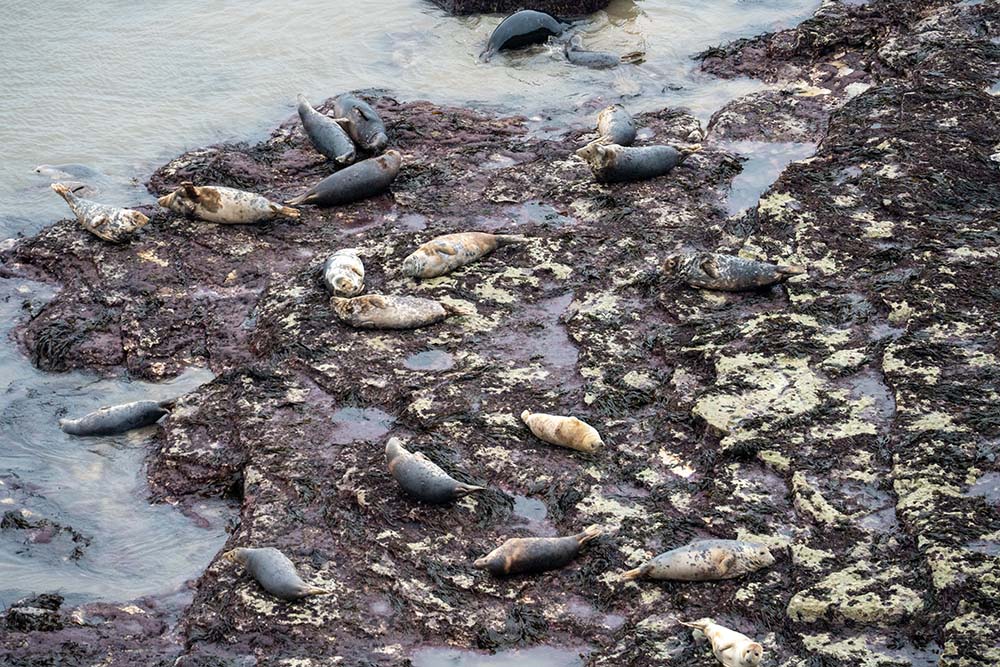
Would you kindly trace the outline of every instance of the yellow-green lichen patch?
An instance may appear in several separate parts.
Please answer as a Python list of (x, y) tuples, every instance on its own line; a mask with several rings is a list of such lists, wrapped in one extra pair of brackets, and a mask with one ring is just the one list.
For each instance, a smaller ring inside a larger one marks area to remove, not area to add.
[(906, 586), (915, 580), (914, 576), (893, 565), (885, 566), (862, 562), (832, 573), (813, 586), (795, 594), (788, 603), (787, 614), (792, 620), (810, 623), (824, 618), (839, 617), (848, 620), (879, 625), (891, 625), (922, 610), (924, 605), (921, 594)]

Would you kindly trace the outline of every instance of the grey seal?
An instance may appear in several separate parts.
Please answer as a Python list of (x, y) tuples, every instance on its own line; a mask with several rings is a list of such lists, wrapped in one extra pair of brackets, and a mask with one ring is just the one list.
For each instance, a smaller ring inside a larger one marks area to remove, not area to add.
[(365, 160), (349, 166), (325, 178), (311, 188), (305, 193), (288, 201), (292, 205), (311, 205), (326, 207), (354, 202), (375, 196), (386, 191), (399, 173), (402, 157), (400, 153), (394, 150), (388, 150), (385, 154)]
[(474, 562), (474, 567), (487, 570), (496, 576), (537, 573), (564, 567), (576, 558), (584, 544), (599, 537), (603, 531), (597, 527), (590, 527), (578, 534), (564, 537), (514, 538), (508, 540), (502, 545)]
[(173, 400), (163, 401), (142, 400), (113, 406), (103, 407), (78, 419), (59, 419), (59, 426), (67, 434), (79, 436), (113, 435), (154, 424), (165, 415), (169, 413), (169, 409), (173, 404)]
[(298, 105), (297, 110), (305, 131), (315, 149), (338, 165), (347, 165), (354, 162), (356, 155), (355, 145), (344, 129), (339, 123), (314, 109), (302, 94), (297, 97)]

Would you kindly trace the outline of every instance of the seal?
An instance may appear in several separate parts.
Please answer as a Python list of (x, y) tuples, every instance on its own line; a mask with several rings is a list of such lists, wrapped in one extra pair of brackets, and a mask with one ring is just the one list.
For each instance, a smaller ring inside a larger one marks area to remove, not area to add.
[(646, 55), (642, 52), (630, 52), (620, 56), (614, 53), (583, 50), (582, 37), (579, 35), (574, 35), (564, 46), (564, 54), (568, 61), (574, 64), (594, 69), (609, 69), (624, 63), (631, 64), (638, 64), (644, 62)]
[(315, 149), (329, 159), (340, 165), (347, 165), (354, 162), (356, 155), (354, 143), (338, 122), (316, 111), (309, 103), (303, 95), (299, 93), (297, 97), (298, 105), (298, 113), (306, 133)]
[(169, 413), (169, 409), (173, 404), (173, 400), (161, 401), (143, 400), (112, 406), (103, 407), (78, 419), (59, 419), (59, 426), (67, 434), (81, 436), (114, 435), (154, 424), (165, 415)]
[(597, 142), (607, 145), (612, 144), (623, 146), (631, 146), (637, 136), (637, 128), (635, 120), (627, 110), (620, 104), (615, 104), (607, 107), (598, 114), (597, 129), (599, 135)]
[(417, 499), (430, 504), (440, 504), (447, 503), (475, 492), (485, 490), (485, 487), (467, 484), (454, 479), (420, 452), (410, 453), (398, 438), (390, 438), (386, 445), (385, 454), (390, 474), (408, 494)]
[(393, 149), (380, 156), (370, 158), (349, 166), (323, 179), (305, 193), (287, 202), (292, 205), (311, 205), (326, 207), (354, 202), (378, 195), (387, 190), (398, 174), (401, 163), (401, 154)]
[(486, 555), (474, 561), (474, 567), (487, 570), (495, 576), (500, 576), (535, 573), (561, 568), (575, 559), (584, 544), (599, 537), (603, 533), (600, 528), (593, 526), (576, 535), (552, 538), (512, 538)]
[(697, 581), (707, 581), (736, 578), (773, 564), (775, 560), (767, 546), (757, 543), (734, 540), (697, 540), (685, 546), (662, 553), (638, 568), (624, 572), (622, 579), (628, 581), (643, 578), (662, 580)]
[(183, 182), (177, 190), (158, 199), (159, 205), (174, 212), (209, 222), (224, 224), (249, 224), (272, 220), (280, 216), (296, 219), (301, 215), (298, 210), (272, 202), (260, 195), (232, 188), (219, 186), (195, 186), (190, 182)]
[(328, 290), (337, 296), (350, 297), (360, 294), (364, 289), (365, 268), (355, 248), (340, 249), (327, 259), (323, 267), (323, 281)]
[(518, 235), (497, 235), (480, 232), (465, 232), (440, 236), (420, 246), (402, 262), (402, 272), (407, 276), (417, 278), (429, 278), (438, 277), (479, 259), (500, 247), (527, 242), (527, 238)]
[(593, 142), (582, 148), (577, 150), (576, 154), (588, 163), (597, 182), (610, 183), (646, 180), (667, 174), (691, 155), (701, 149), (700, 145), (680, 148), (660, 145), (656, 146), (628, 147), (613, 144), (605, 145), (598, 142)]
[(337, 121), (343, 125), (354, 142), (364, 150), (379, 154), (388, 144), (388, 138), (386, 128), (380, 116), (369, 104), (350, 93), (344, 93), (334, 98), (333, 105), (334, 114), (338, 117)]
[(743, 634), (714, 623), (711, 619), (707, 618), (692, 622), (681, 622), (681, 624), (701, 632), (711, 643), (712, 651), (717, 660), (726, 667), (755, 667), (761, 663), (764, 650), (762, 645)]
[(330, 302), (334, 312), (340, 321), (353, 327), (365, 329), (412, 329), (430, 325), (442, 321), (452, 314), (459, 314), (456, 310), (437, 301), (417, 297), (370, 294), (352, 298), (332, 297)]
[(330, 591), (308, 585), (298, 574), (293, 563), (278, 549), (269, 547), (265, 548), (239, 548), (226, 552), (223, 556), (224, 560), (242, 564), (265, 591), (283, 600), (294, 601), (308, 596), (328, 594)]
[(127, 240), (129, 235), (146, 225), (149, 221), (148, 217), (137, 211), (110, 206), (79, 197), (72, 192), (69, 186), (61, 183), (53, 183), (50, 187), (64, 199), (82, 227), (101, 239), (115, 243), (121, 243)]
[(789, 265), (781, 265), (746, 259), (727, 254), (703, 252), (675, 253), (667, 257), (662, 266), (663, 274), (670, 276), (674, 276), (692, 287), (728, 291), (743, 291), (766, 288), (786, 281), (791, 277), (805, 273), (805, 267)]
[(525, 409), (521, 415), (521, 419), (529, 428), (536, 437), (549, 443), (593, 454), (599, 451), (603, 445), (601, 437), (596, 429), (575, 417), (558, 416), (544, 413), (532, 413)]
[(549, 37), (561, 35), (569, 25), (558, 20), (546, 13), (532, 10), (521, 10), (509, 16), (500, 23), (491, 34), (485, 50), (479, 56), (481, 61), (488, 62), (498, 51), (516, 49), (546, 42)]
[(62, 181), (78, 179), (89, 179), (100, 178), (101, 174), (92, 168), (82, 164), (72, 163), (56, 165), (41, 164), (35, 167), (34, 172), (50, 178), (54, 180)]

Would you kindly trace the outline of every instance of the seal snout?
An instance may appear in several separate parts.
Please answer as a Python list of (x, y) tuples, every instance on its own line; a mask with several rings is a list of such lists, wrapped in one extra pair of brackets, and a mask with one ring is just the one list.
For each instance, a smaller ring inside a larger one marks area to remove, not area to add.
[(477, 569), (484, 569), (488, 568), (489, 562), (488, 557), (484, 556), (474, 561), (473, 566)]

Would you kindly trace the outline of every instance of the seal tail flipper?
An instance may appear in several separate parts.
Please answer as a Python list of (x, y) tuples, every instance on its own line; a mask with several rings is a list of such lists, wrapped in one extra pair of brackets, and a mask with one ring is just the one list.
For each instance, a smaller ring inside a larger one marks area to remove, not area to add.
[(165, 399), (158, 402), (158, 406), (163, 409), (168, 410), (174, 409), (179, 398), (175, 397), (176, 398)]
[(645, 565), (638, 568), (633, 569), (625, 572), (620, 576), (623, 581), (631, 581), (636, 580), (644, 576), (648, 572), (648, 568)]
[(302, 215), (300, 211), (289, 206), (281, 206), (276, 204), (272, 204), (272, 210), (276, 213), (282, 216), (294, 219), (298, 219)]
[(702, 619), (692, 622), (678, 621), (681, 625), (695, 629), (704, 632), (708, 626), (710, 622), (708, 619)]
[(621, 62), (627, 64), (640, 64), (645, 62), (645, 52), (641, 51), (634, 51), (621, 55), (620, 58)]
[(503, 247), (509, 245), (528, 243), (529, 239), (523, 235), (501, 234), (496, 236), (497, 242), (497, 247)]
[(798, 265), (778, 265), (775, 270), (784, 277), (791, 277), (797, 275), (801, 275), (806, 273), (806, 268)]
[(69, 201), (69, 196), (70, 191), (69, 187), (61, 183), (52, 183), (50, 186), (53, 191), (54, 191), (66, 200)]
[(303, 592), (303, 596), (329, 595), (333, 593), (333, 591), (316, 587), (307, 587)]
[(582, 545), (593, 540), (598, 538), (603, 534), (603, 530), (598, 526), (590, 526), (577, 536), (579, 544)]
[(464, 307), (443, 302), (439, 302), (449, 316), (468, 316), (474, 314), (474, 311), (470, 311)]
[(289, 200), (286, 200), (285, 203), (291, 206), (298, 206), (308, 204), (309, 200), (312, 195), (312, 191), (310, 191)]
[(699, 143), (700, 144), (693, 144), (689, 146), (677, 148), (681, 155), (681, 161), (685, 160), (693, 154), (701, 151), (703, 146)]
[(467, 484), (463, 483), (459, 483), (456, 488), (456, 495), (459, 497), (463, 497), (469, 494), (486, 490), (486, 487)]

